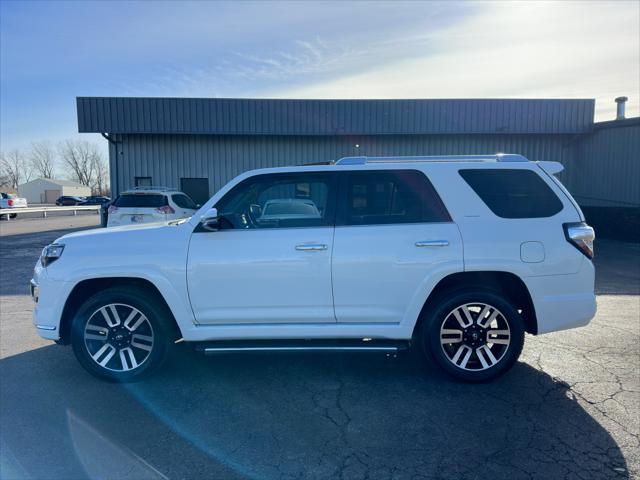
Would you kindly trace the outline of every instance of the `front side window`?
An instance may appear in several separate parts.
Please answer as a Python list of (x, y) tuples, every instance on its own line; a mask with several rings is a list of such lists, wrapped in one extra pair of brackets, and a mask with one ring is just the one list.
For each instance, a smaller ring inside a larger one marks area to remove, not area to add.
[(434, 222), (446, 222), (451, 220), (440, 198), (428, 179), (423, 173), (415, 170), (380, 170), (374, 171), (345, 173), (340, 204), (339, 225), (366, 225)]
[(246, 229), (269, 228), (288, 228), (311, 227), (333, 225), (333, 200), (335, 196), (334, 175), (330, 173), (305, 173), (301, 174), (272, 174), (256, 176), (242, 182), (231, 190), (216, 204), (223, 228)]
[(539, 218), (552, 216), (563, 210), (563, 204), (556, 195), (540, 176), (531, 170), (509, 169), (467, 169), (458, 171), (462, 177), (495, 215), (505, 218)]

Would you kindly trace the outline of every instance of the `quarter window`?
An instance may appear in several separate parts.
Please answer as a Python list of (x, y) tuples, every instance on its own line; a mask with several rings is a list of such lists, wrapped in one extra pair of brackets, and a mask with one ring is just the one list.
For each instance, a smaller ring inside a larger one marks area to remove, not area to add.
[(510, 169), (467, 169), (458, 171), (462, 177), (495, 215), (505, 218), (539, 218), (552, 216), (563, 210), (563, 205), (556, 195), (537, 173), (530, 170)]
[(188, 196), (184, 194), (173, 194), (172, 197), (173, 202), (179, 207), (189, 209), (194, 209), (194, 210), (198, 208), (195, 202)]
[(396, 224), (407, 223), (440, 222), (450, 221), (450, 217), (440, 198), (430, 182), (423, 173), (415, 170), (379, 170), (375, 171), (346, 173), (343, 182), (343, 197), (340, 203), (341, 207), (340, 224), (347, 225)]
[(335, 196), (334, 177), (331, 173), (311, 173), (307, 174), (274, 174), (257, 176), (246, 180), (235, 187), (216, 204), (223, 228), (246, 229), (269, 228), (291, 228), (333, 225), (334, 219), (333, 200)]

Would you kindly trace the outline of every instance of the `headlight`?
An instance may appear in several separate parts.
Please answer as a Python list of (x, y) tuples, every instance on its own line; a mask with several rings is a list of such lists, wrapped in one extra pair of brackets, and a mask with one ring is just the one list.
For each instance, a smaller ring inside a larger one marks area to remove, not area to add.
[(43, 249), (40, 260), (42, 265), (45, 267), (52, 263), (56, 260), (62, 255), (64, 248), (64, 244), (50, 244)]

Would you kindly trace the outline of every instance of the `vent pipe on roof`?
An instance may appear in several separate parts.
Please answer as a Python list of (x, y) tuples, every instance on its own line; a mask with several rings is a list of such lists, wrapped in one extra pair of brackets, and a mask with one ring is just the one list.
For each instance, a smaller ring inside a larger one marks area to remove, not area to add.
[(625, 104), (628, 99), (626, 96), (616, 97), (615, 101), (617, 105), (617, 109), (616, 120), (624, 120), (625, 118)]

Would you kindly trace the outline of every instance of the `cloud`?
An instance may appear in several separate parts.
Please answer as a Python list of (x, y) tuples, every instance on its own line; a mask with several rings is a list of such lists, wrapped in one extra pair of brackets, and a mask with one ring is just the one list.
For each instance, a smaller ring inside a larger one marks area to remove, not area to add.
[[(536, 2), (535, 3), (488, 3), (474, 16), (466, 18), (454, 25), (423, 33), (400, 34), (384, 43), (369, 45), (365, 51), (377, 53), (377, 61), (360, 66), (360, 71), (316, 82), (301, 70), (298, 84), (272, 88), (261, 92), (265, 96), (305, 98), (456, 98), (474, 97), (596, 98), (598, 119), (613, 118), (615, 96), (626, 94), (629, 98), (628, 115), (639, 115), (640, 56), (638, 19), (640, 12), (637, 2), (595, 3), (564, 2), (560, 3)], [(325, 58), (324, 65), (334, 65)], [(371, 57), (360, 52), (360, 57)]]

